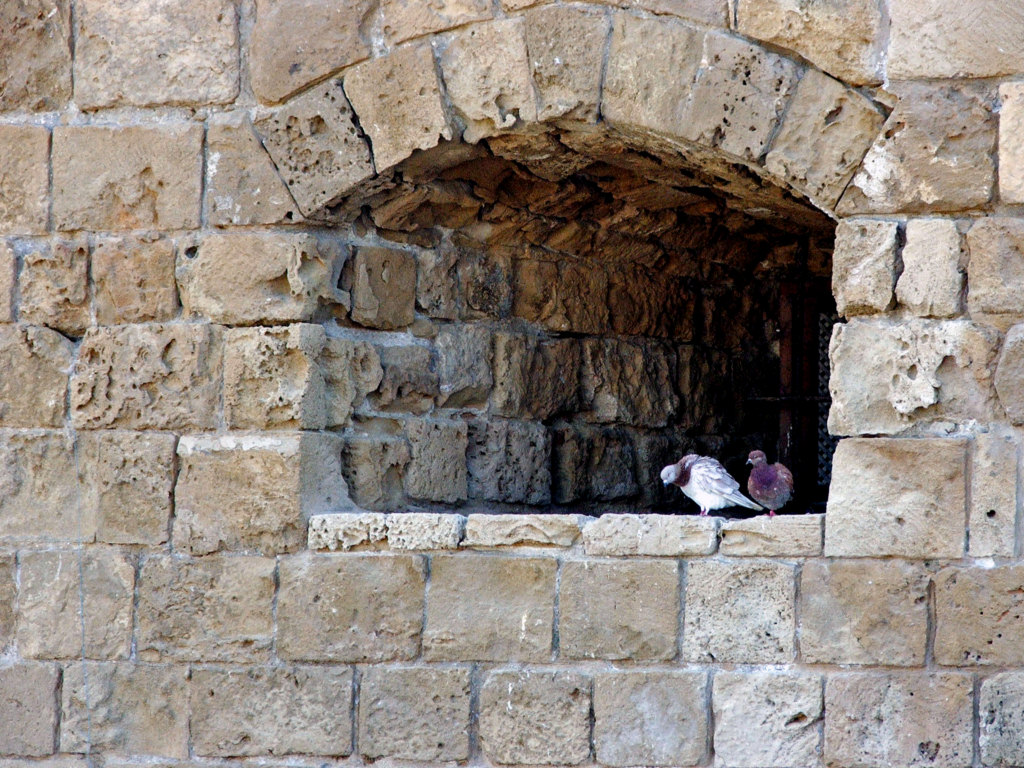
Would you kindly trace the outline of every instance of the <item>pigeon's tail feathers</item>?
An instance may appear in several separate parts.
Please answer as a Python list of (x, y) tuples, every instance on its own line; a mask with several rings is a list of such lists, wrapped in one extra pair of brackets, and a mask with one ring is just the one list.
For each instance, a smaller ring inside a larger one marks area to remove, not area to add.
[(741, 506), (753, 510), (762, 511), (765, 507), (750, 499), (737, 490), (725, 496), (734, 506)]

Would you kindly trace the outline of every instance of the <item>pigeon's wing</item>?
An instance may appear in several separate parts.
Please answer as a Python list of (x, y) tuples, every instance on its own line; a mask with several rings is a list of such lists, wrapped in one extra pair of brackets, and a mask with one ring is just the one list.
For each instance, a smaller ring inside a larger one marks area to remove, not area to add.
[(784, 503), (789, 500), (793, 490), (793, 476), (789, 469), (780, 463), (776, 463), (773, 468), (775, 472), (774, 480), (769, 491), (773, 496), (779, 499)]
[(730, 497), (732, 493), (739, 489), (739, 484), (716, 459), (709, 457), (701, 457), (693, 465), (691, 469), (691, 482), (700, 490), (706, 493), (724, 497)]

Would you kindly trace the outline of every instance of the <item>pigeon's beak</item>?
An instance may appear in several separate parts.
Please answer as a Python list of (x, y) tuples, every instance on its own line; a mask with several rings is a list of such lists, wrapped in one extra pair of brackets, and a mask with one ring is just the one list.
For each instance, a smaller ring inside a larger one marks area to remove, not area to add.
[(750, 459), (749, 458), (746, 462), (746, 464), (751, 465), (753, 464), (753, 461)]
[(663, 480), (663, 486), (665, 486), (667, 487), (670, 483), (671, 485), (670, 481), (666, 480)]

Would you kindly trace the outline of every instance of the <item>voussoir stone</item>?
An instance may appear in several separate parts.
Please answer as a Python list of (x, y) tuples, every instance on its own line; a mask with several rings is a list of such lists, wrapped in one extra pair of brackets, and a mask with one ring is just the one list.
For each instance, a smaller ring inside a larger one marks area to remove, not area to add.
[(174, 246), (170, 239), (161, 237), (107, 236), (97, 238), (92, 249), (90, 270), (94, 288), (94, 304), (96, 323), (100, 325), (110, 325), (126, 323), (161, 322), (174, 319), (179, 309), (174, 272), (175, 268)]
[(725, 520), (721, 528), (720, 554), (731, 556), (812, 557), (822, 553), (824, 521), (824, 515), (807, 514), (803, 515), (783, 515), (772, 518), (762, 515), (747, 519)]
[(71, 0), (14, 0), (0, 6), (0, 111), (16, 110), (45, 111), (63, 108), (70, 98), (72, 89), (71, 22)]
[(89, 247), (85, 238), (74, 238), (35, 243), (24, 251), (18, 281), (19, 301), (18, 316), (22, 322), (51, 327), (68, 335), (80, 337), (91, 323), (89, 300)]
[(998, 143), (999, 153), (999, 186), (1001, 201), (1009, 203), (1024, 203), (1024, 83), (1019, 82), (1001, 83), (999, 93), (1000, 100), (999, 135)]
[(979, 697), (979, 719), (980, 725), (979, 744), (983, 765), (1011, 766), (1024, 763), (1024, 675), (1018, 671), (1010, 671), (991, 676), (982, 680)]
[[(40, 234), (46, 231), (47, 223), (48, 173), (49, 132), (45, 127), (36, 126), (1, 125), (0, 130), (0, 224), (0, 235), (11, 234)], [(0, 85), (5, 75), (2, 67), (4, 54), (0, 54)], [(4, 90), (0, 86), (0, 104), (3, 100)]]
[(976, 435), (972, 443), (969, 503), (969, 555), (973, 557), (1012, 557), (1014, 553), (1018, 480), (1021, 462), (1021, 442), (1019, 437), (1009, 430), (995, 430)]
[(55, 751), (55, 734), (59, 720), (57, 700), (60, 675), (59, 666), (52, 664), (25, 662), (10, 665), (0, 668), (0, 719), (0, 754), (29, 757), (52, 755)]
[(0, 367), (5, 373), (0, 379), (0, 427), (59, 427), (63, 425), (70, 367), (72, 362), (72, 345), (64, 336), (49, 329), (25, 325), (3, 324), (0, 328)]
[(896, 285), (896, 295), (900, 304), (919, 316), (950, 317), (960, 313), (962, 306), (965, 271), (960, 235), (953, 220), (946, 219), (912, 219), (907, 223), (905, 234), (906, 242), (902, 251), (903, 271)]
[(578, 515), (560, 514), (471, 514), (467, 517), (464, 537), (460, 546), (470, 548), (491, 548), (521, 546), (541, 546), (570, 547), (579, 539), (582, 517)]
[(390, 44), (398, 43), (408, 39), (490, 18), (492, 14), (492, 3), (487, 0), (443, 0), (427, 4), (414, 0), (382, 0), (380, 4), (381, 10), (383, 33)]
[(718, 523), (717, 518), (686, 515), (654, 515), (606, 514), (596, 519), (586, 521), (583, 527), (583, 543), (586, 554), (601, 556), (631, 555), (675, 557), (712, 554), (716, 550)]
[(935, 635), (935, 658), (937, 663), (950, 666), (975, 665), (1019, 666), (1024, 663), (1024, 596), (1021, 591), (1024, 566), (1007, 565), (990, 568), (947, 568), (935, 577), (936, 626)]
[(1015, 322), (1024, 319), (1024, 311), (1019, 300), (1020, 293), (1024, 288), (1024, 220), (1010, 217), (987, 217), (976, 220), (967, 234), (967, 243), (970, 254), (967, 304), (972, 316), (982, 318), (1004, 330)]

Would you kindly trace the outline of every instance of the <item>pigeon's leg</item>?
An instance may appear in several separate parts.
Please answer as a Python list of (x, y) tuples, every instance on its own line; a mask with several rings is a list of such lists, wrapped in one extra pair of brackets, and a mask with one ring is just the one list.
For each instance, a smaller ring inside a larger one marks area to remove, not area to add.
[(708, 510), (702, 508), (700, 512), (700, 516), (707, 516), (708, 514)]
[(771, 518), (775, 516), (776, 514), (774, 510), (770, 509), (768, 511), (768, 516)]

